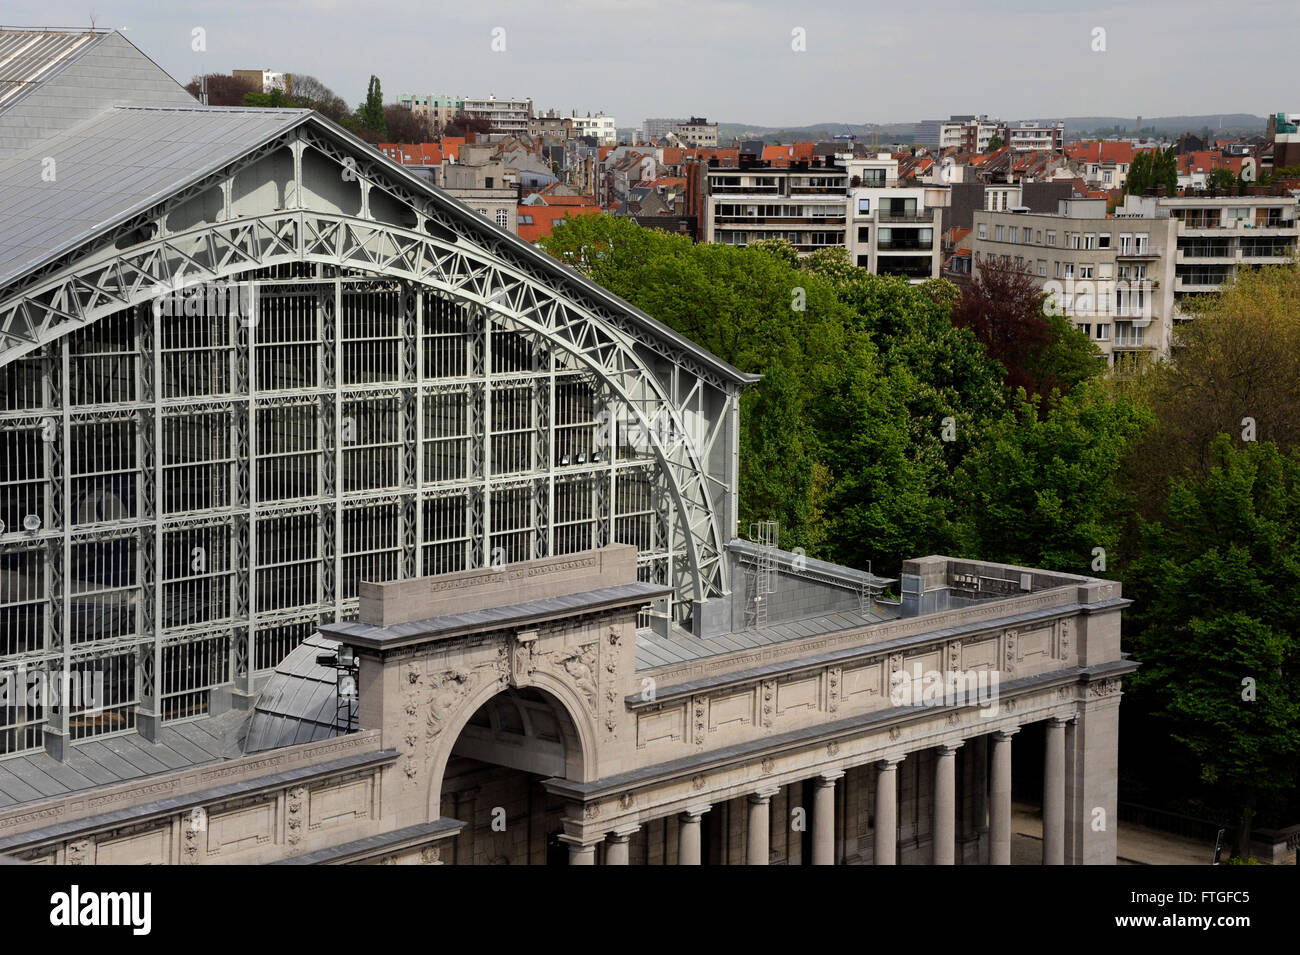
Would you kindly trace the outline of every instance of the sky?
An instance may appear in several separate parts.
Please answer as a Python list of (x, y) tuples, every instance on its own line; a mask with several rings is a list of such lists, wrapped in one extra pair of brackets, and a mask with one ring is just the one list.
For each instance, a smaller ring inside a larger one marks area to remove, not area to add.
[(315, 75), (353, 105), (364, 99), (369, 75), (378, 74), (387, 101), (401, 92), (532, 98), (537, 109), (613, 114), (622, 128), (637, 125), (646, 117), (707, 116), (710, 120), (777, 127), (829, 122), (892, 123), (978, 112), (1006, 120), (1077, 116), (1156, 116), (1242, 112), (1257, 114), (1300, 109), (1300, 84), (1294, 80), (1300, 4), (1292, 0), (1226, 4), (1201, 0), (1137, 0), (1129, 6), (1048, 0), (991, 0), (979, 4), (937, 0), (887, 4), (864, 0), (460, 0), (399, 0), (374, 4), (352, 0), (229, 0), (190, 2), (127, 0), (6, 0), (6, 25), (66, 27), (90, 24), (117, 29), (182, 83), (199, 73), (258, 68)]

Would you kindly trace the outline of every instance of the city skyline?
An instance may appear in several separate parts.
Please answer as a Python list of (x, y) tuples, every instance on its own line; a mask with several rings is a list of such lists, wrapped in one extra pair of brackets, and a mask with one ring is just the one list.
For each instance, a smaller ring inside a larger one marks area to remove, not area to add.
[[(522, 18), (517, 4), (488, 0), (471, 10), (437, 10), (428, 33), (412, 27), (429, 8), (399, 1), (363, 14), (364, 22), (349, 30), (338, 29), (349, 8), (332, 0), (158, 10), (135, 1), (88, 10), (77, 3), (20, 1), (7, 16), (23, 26), (86, 24), (92, 15), (98, 28), (118, 29), (182, 84), (198, 74), (260, 67), (315, 75), (352, 105), (361, 101), (370, 74), (379, 75), (387, 101), (404, 92), (531, 97), (537, 108), (612, 114), (625, 129), (653, 116), (706, 115), (713, 121), (778, 127), (823, 122), (895, 124), (971, 112), (1014, 118), (1251, 113), (1264, 116), (1274, 107), (1265, 91), (1285, 85), (1287, 22), (1300, 23), (1294, 8), (1276, 2), (1242, 9), (1210, 34), (1201, 27), (1216, 9), (1207, 3), (1152, 3), (1139, 9), (1047, 10), (1016, 0), (975, 12), (945, 0), (919, 16), (915, 11), (859, 13), (839, 0), (815, 11), (759, 0), (709, 0), (703, 3), (596, 0), (530, 6)], [(1237, 36), (1249, 39), (1250, 71), (1206, 71), (1212, 63), (1230, 64)], [(978, 72), (982, 91), (977, 97), (952, 86), (956, 64)], [(441, 49), (442, 63), (431, 65), (429, 42)], [(662, 43), (647, 37), (670, 24)], [(1176, 59), (1160, 55), (1162, 47), (1179, 49)], [(638, 79), (653, 70), (655, 83)], [(605, 79), (593, 88), (592, 72)]]

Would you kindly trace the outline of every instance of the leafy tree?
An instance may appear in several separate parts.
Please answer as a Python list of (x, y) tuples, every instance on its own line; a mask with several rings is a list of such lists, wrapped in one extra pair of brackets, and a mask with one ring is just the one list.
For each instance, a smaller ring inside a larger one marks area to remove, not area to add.
[(205, 79), (207, 88), (208, 106), (237, 106), (244, 105), (244, 96), (249, 93), (260, 93), (258, 86), (248, 79), (236, 77), (230, 74), (211, 73), (194, 76), (185, 88), (195, 99), (199, 99)]
[(1208, 175), (1206, 182), (1209, 189), (1230, 193), (1240, 185), (1240, 180), (1231, 170), (1225, 167), (1220, 167), (1212, 170)]
[(445, 135), (455, 137), (467, 137), (470, 133), (479, 134), (487, 134), (493, 132), (494, 128), (488, 119), (481, 117), (476, 117), (463, 113), (458, 113), (446, 123), (443, 131)]
[(1144, 664), (1130, 682), (1177, 742), (1199, 763), (1201, 779), (1218, 801), (1231, 806), (1238, 823), (1235, 854), (1243, 854), (1253, 818), (1259, 808), (1274, 812), (1300, 781), (1300, 575), (1300, 461), (1269, 443), (1243, 445), (1221, 434), (1213, 441), (1209, 473), (1175, 480), (1161, 519), (1143, 528), (1143, 554), (1132, 567), (1130, 594), (1138, 598), (1127, 625), (1134, 654)]
[(1275, 442), (1285, 453), (1300, 445), (1300, 313), (1293, 304), (1300, 299), (1300, 271), (1294, 264), (1242, 270), (1216, 293), (1187, 300), (1180, 306), (1195, 317), (1177, 330), (1170, 360), (1145, 366), (1130, 380), (1116, 384), (1154, 411), (1159, 423), (1133, 451), (1125, 471), (1134, 488), (1148, 492), (1138, 501), (1141, 512), (1152, 520), (1170, 480), (1188, 473), (1204, 478), (1212, 463), (1211, 446), (1220, 432), (1246, 439)]
[(387, 140), (387, 127), (380, 81), (377, 76), (371, 75), (365, 102), (358, 108), (356, 119), (359, 126), (359, 130), (368, 141), (373, 142)]
[(387, 130), (387, 141), (396, 143), (413, 144), (428, 142), (433, 138), (432, 130), (427, 115), (398, 104), (389, 104), (384, 107), (385, 123)]
[(993, 151), (1002, 147), (1004, 143), (1001, 137), (997, 135), (993, 135), (990, 139), (987, 147), (989, 151)]
[(1099, 375), (1102, 370), (1095, 348), (1065, 320), (1055, 321), (1044, 312), (1046, 297), (1026, 271), (987, 260), (980, 267), (974, 279), (962, 290), (961, 297), (953, 310), (952, 323), (958, 327), (970, 330), (992, 358), (1005, 368), (1005, 383), (1011, 391), (1022, 388), (1030, 395), (1046, 395), (1053, 389), (1068, 391), (1081, 381)]
[(341, 125), (350, 119), (351, 111), (346, 102), (331, 89), (313, 75), (294, 73), (292, 77), (292, 88), (291, 97), (293, 102), (300, 107), (314, 110), (332, 121)]
[(957, 499), (962, 501), (956, 535), (960, 552), (985, 559), (1085, 574), (1094, 573), (1095, 547), (1113, 555), (1118, 549), (1124, 518), (1132, 504), (1113, 479), (1132, 443), (1151, 423), (1151, 414), (1126, 397), (1112, 398), (1100, 382), (1089, 382), (1070, 395), (1028, 399), (1022, 390), (1018, 396), (1018, 408), (1003, 415), (990, 429), (984, 441), (970, 453), (956, 477)]
[(1155, 191), (1157, 187), (1164, 186), (1167, 195), (1174, 195), (1177, 190), (1177, 168), (1176, 147), (1171, 146), (1166, 150), (1144, 150), (1136, 154), (1130, 164), (1125, 183), (1125, 193), (1138, 196)]

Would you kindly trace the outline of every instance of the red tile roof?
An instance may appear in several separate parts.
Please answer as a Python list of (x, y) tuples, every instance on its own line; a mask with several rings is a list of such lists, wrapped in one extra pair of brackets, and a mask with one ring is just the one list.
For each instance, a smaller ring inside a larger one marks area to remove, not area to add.
[(579, 215), (598, 214), (603, 210), (593, 202), (581, 205), (554, 205), (532, 206), (520, 205), (517, 211), (520, 216), (532, 216), (532, 223), (526, 225), (521, 221), (518, 226), (519, 238), (531, 243), (551, 234), (557, 222)]

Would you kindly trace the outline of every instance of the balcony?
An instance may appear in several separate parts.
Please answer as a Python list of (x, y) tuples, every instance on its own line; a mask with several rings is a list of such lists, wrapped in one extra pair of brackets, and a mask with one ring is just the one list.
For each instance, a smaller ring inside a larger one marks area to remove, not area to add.
[(770, 226), (775, 227), (798, 226), (806, 228), (815, 228), (822, 225), (835, 225), (842, 226), (846, 224), (846, 217), (842, 216), (767, 217), (757, 216), (753, 217), (715, 216), (714, 221), (717, 226)]
[(1163, 251), (1162, 247), (1145, 246), (1137, 248), (1120, 249), (1116, 254), (1117, 259), (1136, 260), (1152, 260), (1160, 257)]
[(920, 224), (932, 224), (934, 220), (934, 212), (919, 214), (894, 214), (878, 211), (876, 216), (877, 222), (883, 223)]

